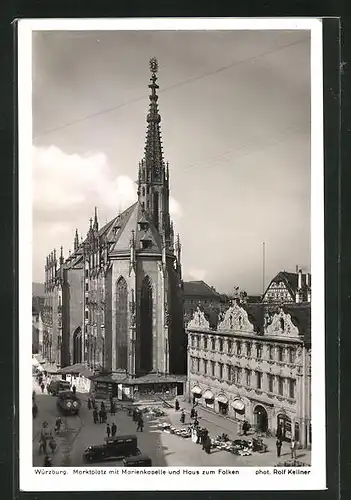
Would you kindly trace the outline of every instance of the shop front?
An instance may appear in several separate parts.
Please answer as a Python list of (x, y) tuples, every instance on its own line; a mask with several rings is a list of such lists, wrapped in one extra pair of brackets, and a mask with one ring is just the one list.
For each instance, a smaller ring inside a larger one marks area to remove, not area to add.
[(214, 404), (215, 400), (213, 392), (211, 390), (207, 389), (203, 394), (204, 406), (213, 410), (214, 410)]
[(228, 413), (229, 406), (229, 402), (228, 397), (224, 394), (219, 394), (217, 398), (216, 398), (218, 405), (218, 411), (221, 415), (226, 416)]
[(200, 401), (199, 400), (202, 396), (202, 391), (200, 387), (196, 385), (193, 388), (192, 386), (191, 393), (192, 400), (193, 406), (196, 402)]
[(234, 413), (234, 417), (236, 420), (243, 421), (245, 420), (245, 404), (243, 400), (239, 398), (237, 398), (232, 402), (232, 406)]

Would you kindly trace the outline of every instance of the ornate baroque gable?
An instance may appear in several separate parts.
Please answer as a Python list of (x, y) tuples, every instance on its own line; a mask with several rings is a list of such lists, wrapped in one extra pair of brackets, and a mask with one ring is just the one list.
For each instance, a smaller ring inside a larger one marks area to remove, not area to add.
[(193, 317), (189, 322), (187, 326), (188, 329), (210, 329), (210, 326), (208, 321), (206, 320), (204, 312), (199, 309), (201, 308), (197, 308), (197, 309), (194, 313)]
[(266, 315), (265, 319), (264, 332), (265, 335), (274, 336), (299, 338), (299, 330), (292, 322), (290, 314), (284, 312), (282, 307), (279, 312), (274, 314), (273, 316)]
[(254, 333), (254, 328), (249, 320), (247, 311), (238, 305), (236, 301), (225, 313), (224, 318), (219, 322), (217, 330), (223, 330), (227, 331), (229, 330), (236, 331), (240, 331), (248, 333)]

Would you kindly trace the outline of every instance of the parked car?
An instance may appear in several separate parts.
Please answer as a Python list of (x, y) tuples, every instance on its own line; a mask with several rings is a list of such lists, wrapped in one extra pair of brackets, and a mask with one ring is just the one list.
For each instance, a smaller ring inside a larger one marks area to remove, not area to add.
[(151, 458), (146, 455), (141, 455), (126, 457), (123, 461), (123, 466), (126, 467), (150, 467), (152, 466), (152, 462)]
[(57, 401), (57, 406), (62, 413), (66, 415), (78, 415), (81, 405), (81, 401), (77, 397), (72, 391), (61, 392), (58, 396)]
[(62, 392), (70, 390), (70, 384), (68, 381), (62, 380), (58, 380), (54, 381), (51, 381), (47, 387), (47, 392), (52, 395), (55, 396), (59, 395)]
[(141, 453), (137, 446), (137, 437), (134, 435), (123, 435), (106, 438), (104, 444), (98, 445), (93, 445), (86, 448), (83, 455), (84, 462), (99, 462), (109, 460), (121, 460), (127, 457), (135, 457), (142, 454)]

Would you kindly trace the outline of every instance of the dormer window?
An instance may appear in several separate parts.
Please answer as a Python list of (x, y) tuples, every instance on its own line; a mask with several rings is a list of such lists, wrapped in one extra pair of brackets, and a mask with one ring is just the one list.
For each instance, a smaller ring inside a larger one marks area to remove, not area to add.
[(151, 248), (152, 244), (152, 241), (151, 240), (143, 239), (145, 240), (141, 240), (141, 246), (142, 250), (145, 250)]

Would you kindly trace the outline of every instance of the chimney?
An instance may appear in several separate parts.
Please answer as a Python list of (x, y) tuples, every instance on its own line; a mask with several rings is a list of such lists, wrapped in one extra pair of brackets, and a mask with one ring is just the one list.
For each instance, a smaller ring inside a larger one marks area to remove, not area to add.
[(300, 269), (298, 273), (298, 290), (301, 290), (302, 288), (302, 270)]
[(298, 274), (298, 269), (299, 271), (298, 265), (296, 265), (296, 274)]

